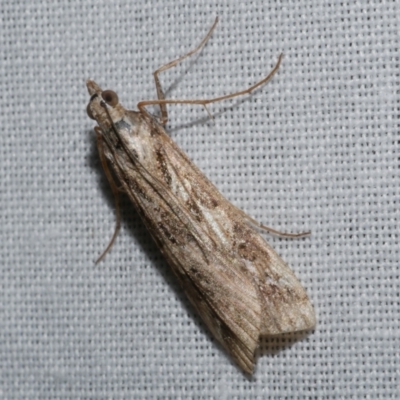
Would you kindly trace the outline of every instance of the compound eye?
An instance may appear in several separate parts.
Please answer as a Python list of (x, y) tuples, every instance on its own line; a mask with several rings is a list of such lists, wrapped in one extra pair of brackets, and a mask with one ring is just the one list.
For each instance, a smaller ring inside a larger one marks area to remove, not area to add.
[(88, 117), (94, 120), (96, 120), (93, 115), (90, 107), (90, 102), (87, 106), (86, 110)]
[(119, 101), (118, 96), (114, 91), (110, 90), (106, 90), (101, 93), (101, 96), (106, 103), (112, 107), (115, 107), (118, 103)]

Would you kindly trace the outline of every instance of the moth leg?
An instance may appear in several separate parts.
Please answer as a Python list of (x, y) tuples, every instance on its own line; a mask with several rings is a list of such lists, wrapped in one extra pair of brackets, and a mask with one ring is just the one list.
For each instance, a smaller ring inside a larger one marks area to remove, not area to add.
[(237, 97), (242, 95), (249, 94), (254, 90), (264, 84), (268, 82), (278, 70), (283, 56), (282, 52), (278, 58), (278, 60), (274, 67), (268, 75), (264, 78), (252, 86), (244, 90), (218, 97), (210, 99), (187, 100), (163, 99), (154, 100), (142, 101), (138, 103), (138, 108), (142, 113), (148, 114), (144, 107), (151, 105), (158, 105), (161, 107), (167, 104), (195, 104), (204, 106), (208, 113), (207, 105), (213, 103)]
[(272, 234), (283, 237), (288, 238), (299, 238), (309, 236), (311, 233), (311, 231), (302, 232), (298, 233), (289, 233), (280, 231), (264, 225), (260, 223), (256, 220), (251, 217), (241, 210), (239, 209), (240, 213), (241, 212), (245, 219), (246, 219), (251, 223), (256, 226)]
[[(186, 54), (162, 66), (153, 72), (154, 79), (157, 92), (157, 96), (159, 100), (165, 100), (165, 95), (162, 89), (161, 84), (159, 78), (159, 73), (167, 70), (175, 66), (186, 58), (194, 54), (200, 50), (208, 40), (212, 33), (218, 21), (218, 17), (216, 17), (215, 21), (211, 28), (201, 42), (197, 47)], [(165, 125), (168, 120), (168, 114), (166, 104), (168, 103), (160, 103), (159, 106), (161, 111), (161, 115), (160, 124)]]
[(96, 139), (99, 154), (102, 166), (113, 193), (114, 198), (115, 202), (116, 218), (116, 223), (114, 232), (112, 237), (109, 243), (105, 249), (96, 261), (95, 264), (99, 263), (104, 257), (113, 245), (120, 229), (121, 224), (121, 220), (119, 198), (119, 189), (116, 184), (113, 178), (111, 173), (105, 156), (104, 149), (104, 141), (103, 141), (100, 127), (94, 127), (96, 134)]

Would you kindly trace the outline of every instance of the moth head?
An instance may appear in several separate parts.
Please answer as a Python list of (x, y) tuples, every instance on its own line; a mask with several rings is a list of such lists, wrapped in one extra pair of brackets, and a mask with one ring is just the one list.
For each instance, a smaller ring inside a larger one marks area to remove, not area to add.
[(106, 120), (112, 118), (119, 119), (120, 115), (122, 112), (122, 107), (119, 102), (118, 95), (114, 91), (110, 90), (102, 90), (98, 84), (92, 80), (88, 80), (86, 83), (88, 91), (91, 97), (86, 109), (88, 115), (91, 119), (95, 120), (100, 124)]

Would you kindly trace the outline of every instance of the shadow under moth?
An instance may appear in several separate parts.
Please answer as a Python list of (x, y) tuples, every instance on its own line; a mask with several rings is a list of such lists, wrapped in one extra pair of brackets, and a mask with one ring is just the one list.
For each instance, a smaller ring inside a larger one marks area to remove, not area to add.
[[(119, 102), (117, 94), (109, 89), (104, 91), (92, 80), (87, 80), (87, 88), (91, 97), (87, 109), (88, 116), (99, 123), (95, 128), (100, 159), (116, 199), (117, 208), (117, 227), (110, 244), (100, 258), (109, 250), (116, 236), (119, 226), (118, 192), (121, 190), (127, 194), (160, 250), (167, 260), (185, 293), (211, 332), (243, 370), (248, 373), (253, 373), (255, 352), (262, 335), (272, 335), (312, 329), (316, 322), (314, 310), (304, 289), (291, 270), (275, 251), (271, 248), (258, 232), (260, 228), (287, 237), (299, 237), (307, 234), (289, 234), (281, 233), (260, 224), (228, 201), (170, 138), (164, 128), (168, 119), (167, 104), (197, 104), (206, 107), (211, 103), (249, 93), (269, 80), (278, 69), (282, 55), (268, 76), (253, 86), (243, 91), (212, 99), (200, 100), (166, 100), (157, 74), (174, 66), (187, 57), (200, 50), (210, 36), (218, 20), (214, 24), (199, 46), (187, 54), (165, 65), (154, 72), (158, 99), (138, 103), (138, 111), (126, 110)], [(161, 116), (153, 116), (145, 108), (151, 105), (160, 106)], [(119, 182), (118, 189), (114, 177)]]

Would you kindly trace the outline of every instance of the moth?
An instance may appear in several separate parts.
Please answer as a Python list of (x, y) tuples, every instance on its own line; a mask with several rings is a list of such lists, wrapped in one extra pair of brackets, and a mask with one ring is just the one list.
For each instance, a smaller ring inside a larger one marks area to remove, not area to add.
[[(278, 69), (282, 54), (274, 68), (267, 77), (244, 91), (212, 99), (200, 100), (166, 100), (157, 74), (174, 66), (200, 49), (210, 36), (216, 24), (217, 19), (203, 41), (192, 51), (158, 69), (154, 74), (158, 99), (138, 103), (138, 111), (127, 110), (120, 104), (117, 94), (110, 90), (103, 90), (92, 80), (87, 80), (87, 88), (90, 95), (90, 101), (87, 107), (88, 116), (98, 122), (95, 130), (100, 158), (116, 199), (117, 227), (106, 252), (113, 243), (119, 227), (118, 192), (122, 190), (127, 194), (160, 250), (165, 257), (184, 291), (210, 331), (245, 372), (253, 373), (255, 353), (262, 335), (272, 335), (312, 329), (316, 322), (314, 310), (304, 289), (291, 270), (259, 233), (260, 228), (274, 233), (278, 232), (259, 223), (228, 201), (166, 133), (164, 127), (168, 119), (166, 104), (188, 103), (206, 106), (211, 103), (249, 93), (269, 80)], [(149, 113), (145, 108), (151, 105), (160, 106), (161, 115), (157, 117)], [(299, 237), (305, 234), (281, 234), (287, 237)], [(119, 183), (118, 189), (114, 177)]]

